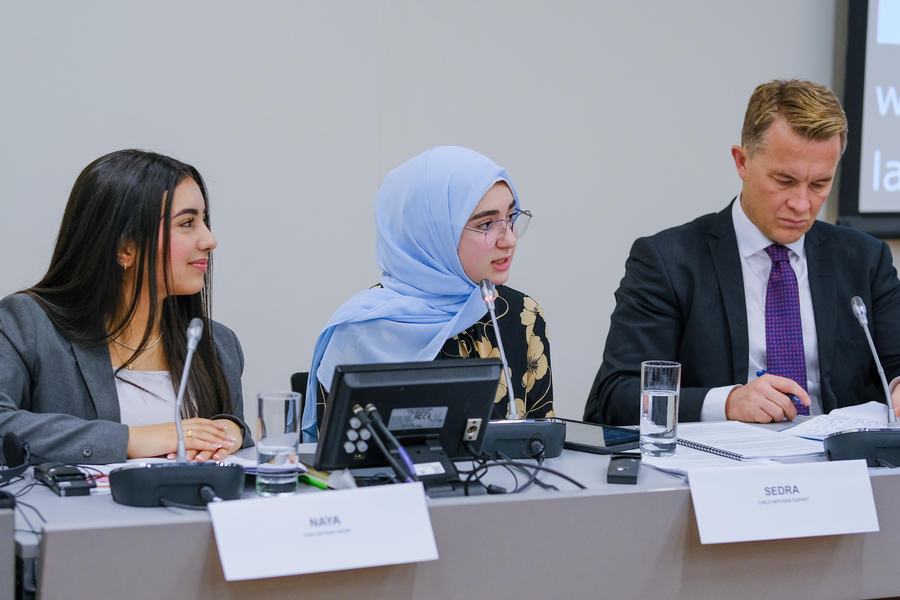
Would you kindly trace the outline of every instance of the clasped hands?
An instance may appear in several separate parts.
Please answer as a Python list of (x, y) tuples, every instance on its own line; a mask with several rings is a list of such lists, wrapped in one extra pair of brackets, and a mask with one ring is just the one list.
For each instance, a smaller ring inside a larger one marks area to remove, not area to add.
[[(231, 420), (225, 419), (212, 420), (201, 418), (182, 419), (187, 461), (203, 462), (209, 460), (221, 460), (241, 448), (242, 434), (239, 426)], [(129, 437), (127, 451), (127, 458), (144, 458), (162, 456), (172, 459), (176, 457), (178, 436), (175, 422), (155, 425), (129, 427)]]

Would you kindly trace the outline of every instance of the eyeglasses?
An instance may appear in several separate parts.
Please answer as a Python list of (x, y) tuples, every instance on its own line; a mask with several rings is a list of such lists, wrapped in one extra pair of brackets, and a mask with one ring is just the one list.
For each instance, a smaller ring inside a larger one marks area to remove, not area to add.
[(481, 224), (476, 228), (464, 227), (464, 229), (475, 232), (484, 234), (484, 238), (485, 246), (489, 248), (494, 246), (506, 233), (508, 227), (517, 239), (522, 237), (527, 230), (532, 217), (530, 211), (521, 211), (517, 210), (507, 218), (493, 221)]

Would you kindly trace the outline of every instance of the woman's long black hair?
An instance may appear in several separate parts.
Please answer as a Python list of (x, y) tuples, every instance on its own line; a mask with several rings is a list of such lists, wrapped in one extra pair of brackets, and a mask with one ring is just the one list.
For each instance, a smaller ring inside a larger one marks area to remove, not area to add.
[[(126, 329), (134, 316), (142, 293), (144, 274), (147, 274), (150, 301), (148, 324), (136, 352), (120, 369), (130, 365), (146, 347), (155, 322), (159, 319), (163, 350), (173, 384), (180, 382), (186, 356), (186, 330), (191, 319), (198, 316), (204, 320), (204, 334), (194, 355), (189, 389), (185, 396), (183, 417), (211, 417), (217, 414), (231, 412), (231, 395), (215, 346), (209, 319), (211, 301), (212, 256), (202, 291), (192, 295), (168, 295), (160, 305), (158, 288), (172, 289), (169, 277), (172, 198), (176, 187), (184, 180), (191, 179), (199, 186), (207, 209), (205, 220), (209, 227), (208, 196), (203, 179), (194, 167), (163, 155), (137, 150), (123, 150), (105, 155), (88, 165), (77, 178), (67, 204), (48, 271), (40, 282), (25, 291), (39, 303), (59, 330), (73, 343), (86, 346), (107, 344)], [(123, 298), (124, 269), (118, 262), (118, 252), (126, 242), (134, 246), (135, 287), (130, 298)], [(164, 281), (157, 280), (159, 262), (163, 265)]]

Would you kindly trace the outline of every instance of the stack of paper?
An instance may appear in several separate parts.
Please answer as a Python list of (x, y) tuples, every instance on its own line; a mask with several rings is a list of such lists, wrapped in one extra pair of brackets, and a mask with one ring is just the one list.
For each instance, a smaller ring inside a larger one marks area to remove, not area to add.
[(646, 466), (675, 475), (687, 476), (690, 470), (727, 467), (755, 467), (779, 464), (769, 460), (740, 461), (688, 447), (680, 446), (676, 450), (675, 455), (666, 457), (658, 457), (642, 456), (642, 463)]
[(674, 457), (643, 457), (643, 464), (656, 469), (675, 474), (686, 475), (692, 470), (722, 467), (753, 467), (777, 465), (772, 459), (784, 459), (824, 454), (822, 443), (789, 436), (743, 423), (731, 421), (724, 422), (694, 423), (678, 424), (678, 444)]
[(718, 422), (688, 423), (678, 425), (679, 445), (690, 445), (696, 448), (729, 456), (738, 460), (767, 459), (785, 459), (825, 454), (821, 443), (793, 437), (744, 423), (733, 421)]
[(862, 428), (882, 428), (887, 427), (887, 408), (885, 404), (873, 401), (862, 405), (833, 410), (829, 415), (821, 415), (781, 431), (794, 436), (816, 440), (822, 440), (829, 435), (838, 432)]

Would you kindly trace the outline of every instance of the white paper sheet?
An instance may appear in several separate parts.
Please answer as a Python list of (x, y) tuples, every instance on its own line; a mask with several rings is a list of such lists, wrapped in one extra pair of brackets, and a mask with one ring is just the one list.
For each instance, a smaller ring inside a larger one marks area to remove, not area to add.
[(822, 440), (830, 434), (858, 428), (882, 428), (887, 426), (887, 405), (873, 401), (865, 404), (833, 410), (827, 415), (821, 415), (785, 429), (781, 432), (794, 436), (812, 439)]

